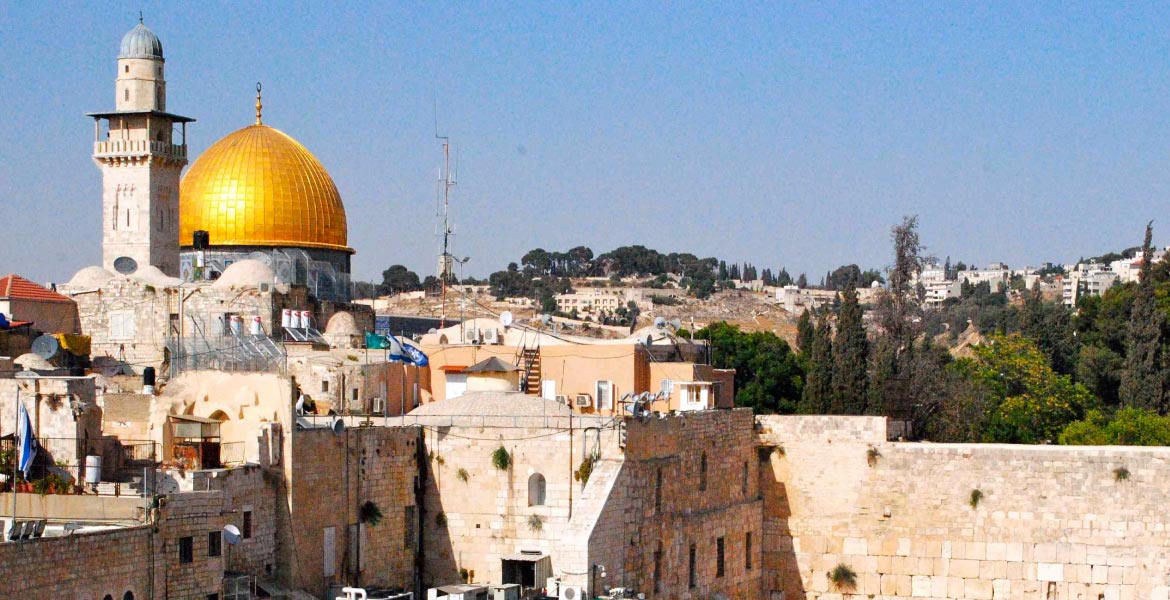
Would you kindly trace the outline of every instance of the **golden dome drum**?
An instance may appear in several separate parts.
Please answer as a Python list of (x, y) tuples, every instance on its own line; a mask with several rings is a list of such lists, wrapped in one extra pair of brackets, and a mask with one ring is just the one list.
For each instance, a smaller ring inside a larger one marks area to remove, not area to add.
[(208, 230), (211, 246), (244, 246), (316, 248), (354, 252), (347, 245), (347, 222), (342, 200), (330, 175), (315, 157), (295, 139), (276, 129), (258, 123), (239, 130), (219, 140), (201, 155), (187, 172), (180, 185), (180, 246), (191, 247), (194, 231)]

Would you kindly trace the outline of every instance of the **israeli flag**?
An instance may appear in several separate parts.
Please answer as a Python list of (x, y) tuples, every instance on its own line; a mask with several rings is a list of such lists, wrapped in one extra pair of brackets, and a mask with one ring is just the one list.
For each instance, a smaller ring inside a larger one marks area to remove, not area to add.
[(26, 480), (28, 477), (28, 473), (32, 466), (38, 450), (38, 445), (32, 430), (32, 424), (23, 402), (19, 402), (18, 427), (18, 468), (23, 474)]
[(389, 359), (404, 362), (405, 364), (417, 366), (428, 366), (429, 360), (425, 354), (415, 346), (403, 343), (389, 332), (386, 336), (390, 343)]

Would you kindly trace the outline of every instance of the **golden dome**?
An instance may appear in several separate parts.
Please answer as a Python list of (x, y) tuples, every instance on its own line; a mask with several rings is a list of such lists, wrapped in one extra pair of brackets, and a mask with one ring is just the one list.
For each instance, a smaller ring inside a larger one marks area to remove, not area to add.
[(208, 230), (211, 246), (280, 246), (332, 249), (353, 252), (347, 245), (347, 220), (340, 195), (327, 171), (307, 149), (287, 134), (258, 122), (226, 136), (207, 149), (191, 166), (180, 184), (180, 246), (191, 247), (193, 233), (198, 230)]

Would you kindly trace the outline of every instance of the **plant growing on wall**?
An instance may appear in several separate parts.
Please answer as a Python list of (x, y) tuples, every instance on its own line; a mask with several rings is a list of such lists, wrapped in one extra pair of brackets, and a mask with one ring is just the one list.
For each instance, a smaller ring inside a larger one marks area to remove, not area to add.
[(867, 458), (867, 462), (870, 467), (874, 467), (877, 463), (881, 455), (880, 451), (874, 446), (870, 446), (866, 453)]
[(852, 591), (856, 589), (857, 574), (852, 568), (843, 563), (839, 563), (833, 570), (828, 573), (828, 577), (835, 588), (841, 591)]
[(434, 460), (438, 466), (442, 466), (445, 465), (445, 460), (443, 456), (441, 455), (436, 455)]
[(543, 518), (539, 515), (533, 514), (528, 517), (528, 526), (531, 531), (538, 532), (542, 530), (543, 526)]
[(969, 504), (972, 509), (976, 509), (984, 497), (984, 493), (979, 489), (977, 488), (970, 491)]
[(378, 526), (384, 517), (379, 507), (372, 501), (367, 501), (361, 505), (359, 512), (359, 518), (360, 522), (373, 526)]
[(592, 472), (594, 464), (597, 458), (596, 455), (590, 454), (584, 458), (577, 470), (574, 473), (574, 479), (581, 482), (583, 486), (587, 484)]
[(468, 570), (464, 568), (460, 568), (459, 572), (461, 580), (465, 583), (469, 583), (471, 575)]
[(502, 445), (492, 452), (491, 458), (493, 466), (499, 470), (508, 470), (512, 463), (512, 457), (503, 445)]
[(1129, 479), (1130, 473), (1126, 467), (1122, 466), (1114, 470), (1114, 475), (1115, 481), (1119, 482), (1124, 481)]
[(437, 526), (441, 528), (445, 527), (447, 524), (447, 518), (444, 512), (440, 512), (436, 514), (435, 521)]
[(459, 468), (456, 473), (456, 476), (459, 481), (466, 483), (469, 481), (469, 474), (467, 470), (463, 468)]

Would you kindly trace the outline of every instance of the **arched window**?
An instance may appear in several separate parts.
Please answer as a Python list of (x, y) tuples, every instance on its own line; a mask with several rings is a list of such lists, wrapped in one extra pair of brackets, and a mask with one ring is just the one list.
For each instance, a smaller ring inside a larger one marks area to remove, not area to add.
[(544, 476), (538, 472), (530, 476), (528, 484), (528, 502), (529, 506), (540, 506), (545, 504), (546, 498), (546, 482)]
[(132, 591), (126, 591), (123, 596), (122, 600), (134, 600), (135, 596)]
[(127, 88), (125, 89), (124, 90), (124, 100), (127, 101), (129, 100), (129, 89)]
[(112, 596), (113, 595), (107, 594), (103, 597), (103, 600), (114, 600)]
[(124, 68), (124, 73), (128, 73), (129, 72), (129, 68), (128, 65), (125, 65)]
[(699, 490), (704, 492), (707, 488), (707, 455), (704, 451), (701, 456)]

